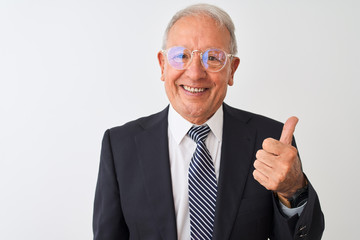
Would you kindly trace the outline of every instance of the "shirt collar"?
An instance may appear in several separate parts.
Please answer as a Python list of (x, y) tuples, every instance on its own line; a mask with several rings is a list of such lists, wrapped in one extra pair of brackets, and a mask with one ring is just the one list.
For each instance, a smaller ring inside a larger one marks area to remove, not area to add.
[[(168, 117), (169, 128), (177, 144), (180, 144), (182, 140), (187, 133), (194, 124), (191, 123), (185, 119), (178, 113), (174, 109), (170, 103), (170, 105)], [(206, 124), (210, 127), (211, 131), (215, 136), (218, 141), (222, 141), (223, 121), (223, 106), (222, 104), (219, 108), (211, 118), (207, 120), (204, 124)]]

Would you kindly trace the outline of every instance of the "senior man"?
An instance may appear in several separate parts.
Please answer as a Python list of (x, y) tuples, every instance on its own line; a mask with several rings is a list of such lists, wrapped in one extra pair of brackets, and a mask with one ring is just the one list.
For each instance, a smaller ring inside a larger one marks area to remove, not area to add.
[(182, 240), (189, 239), (214, 239), (218, 240), (231, 239), (254, 240), (275, 239), (279, 240), (300, 239), (320, 239), (324, 228), (324, 220), (316, 192), (303, 173), (295, 142), (292, 137), (298, 119), (292, 116), (284, 125), (265, 117), (233, 108), (223, 102), (227, 91), (227, 87), (233, 85), (233, 76), (241, 60), (236, 55), (237, 49), (232, 20), (224, 11), (212, 5), (201, 4), (191, 6), (178, 12), (169, 23), (164, 36), (163, 50), (158, 53), (158, 59), (161, 69), (161, 76), (170, 105), (159, 113), (130, 122), (122, 126), (107, 130), (104, 135), (94, 207), (93, 229), (95, 240), (146, 239)]

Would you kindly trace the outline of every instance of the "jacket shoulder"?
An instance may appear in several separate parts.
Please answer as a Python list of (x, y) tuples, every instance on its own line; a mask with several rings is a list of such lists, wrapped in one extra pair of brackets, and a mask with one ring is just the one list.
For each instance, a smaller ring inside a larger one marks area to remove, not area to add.
[(248, 127), (253, 129), (257, 131), (256, 132), (264, 137), (272, 137), (278, 139), (280, 136), (282, 131), (283, 123), (280, 122), (271, 118), (258, 114), (238, 109), (224, 104), (224, 119), (225, 119), (227, 115), (228, 115), (244, 123)]
[(258, 114), (243, 110), (232, 107), (228, 105), (224, 104), (224, 111), (229, 114), (236, 118), (237, 118), (248, 124), (255, 125), (259, 125), (257, 124), (264, 125), (262, 124), (269, 125), (278, 126), (282, 127), (283, 123), (280, 122), (271, 118)]

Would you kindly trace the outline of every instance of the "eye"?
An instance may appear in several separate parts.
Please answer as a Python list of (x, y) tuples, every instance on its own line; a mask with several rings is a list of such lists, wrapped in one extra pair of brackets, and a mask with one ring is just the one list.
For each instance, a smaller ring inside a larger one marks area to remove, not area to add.
[(217, 54), (210, 54), (209, 52), (209, 54), (206, 59), (207, 59), (206, 62), (207, 60), (207, 64), (214, 66), (216, 65), (220, 65), (222, 62), (220, 58), (219, 58)]
[(182, 63), (191, 59), (191, 52), (185, 48), (183, 47), (173, 47), (168, 50), (168, 59), (175, 62), (182, 62)]
[(177, 54), (173, 55), (171, 59), (174, 61), (179, 62), (184, 62), (188, 61), (191, 57), (189, 54), (182, 52), (178, 53), (175, 53)]
[(215, 56), (208, 56), (208, 61), (221, 61)]
[(216, 49), (210, 49), (204, 53), (204, 59), (207, 63), (208, 65), (215, 66), (222, 65), (224, 61), (226, 56), (225, 55), (223, 51)]

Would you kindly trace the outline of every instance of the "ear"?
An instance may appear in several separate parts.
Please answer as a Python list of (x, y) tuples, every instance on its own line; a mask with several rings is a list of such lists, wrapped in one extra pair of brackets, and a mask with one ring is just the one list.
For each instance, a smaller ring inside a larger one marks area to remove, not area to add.
[(233, 57), (232, 61), (231, 62), (231, 74), (230, 79), (228, 83), (229, 86), (232, 86), (234, 82), (233, 79), (235, 72), (237, 69), (240, 63), (240, 58), (236, 57)]
[(164, 81), (164, 73), (165, 63), (165, 59), (164, 55), (160, 50), (157, 55), (158, 60), (160, 68), (161, 68), (161, 81)]

